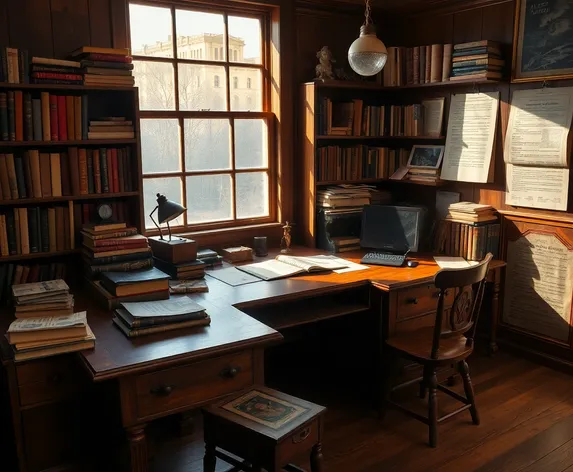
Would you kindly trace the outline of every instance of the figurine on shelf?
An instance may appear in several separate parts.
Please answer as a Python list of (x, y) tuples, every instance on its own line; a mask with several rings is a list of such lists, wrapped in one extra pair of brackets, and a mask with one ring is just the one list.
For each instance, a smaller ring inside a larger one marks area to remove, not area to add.
[(290, 225), (288, 221), (287, 221), (283, 227), (283, 235), (281, 241), (281, 253), (286, 254), (291, 252), (290, 245), (291, 247), (291, 240), (292, 238), (291, 233), (292, 225)]
[(331, 80), (335, 79), (333, 71), (333, 65), (336, 61), (332, 56), (330, 49), (326, 45), (315, 55), (319, 60), (319, 64), (315, 66), (316, 74), (316, 78), (323, 81), (327, 80)]

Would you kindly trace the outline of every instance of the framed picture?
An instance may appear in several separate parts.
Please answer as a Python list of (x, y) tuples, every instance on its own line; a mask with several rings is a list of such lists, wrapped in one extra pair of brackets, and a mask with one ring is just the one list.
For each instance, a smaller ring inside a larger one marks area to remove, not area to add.
[(513, 48), (512, 82), (519, 82), (540, 81), (573, 78), (573, 0), (517, 0), (516, 5)]
[(438, 169), (440, 166), (443, 158), (445, 146), (441, 145), (415, 145), (412, 149), (407, 165), (407, 167), (416, 167)]

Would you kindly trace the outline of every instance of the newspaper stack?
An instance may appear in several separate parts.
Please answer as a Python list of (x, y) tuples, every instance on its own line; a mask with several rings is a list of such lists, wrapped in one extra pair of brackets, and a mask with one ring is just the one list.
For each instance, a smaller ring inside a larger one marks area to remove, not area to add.
[(19, 319), (25, 319), (43, 316), (63, 316), (73, 314), (74, 301), (73, 297), (69, 292), (69, 288), (65, 281), (61, 280), (52, 280), (43, 282), (14, 285), (12, 288), (15, 307), (15, 317)]
[(12, 322), (6, 334), (8, 341), (13, 347), (15, 361), (22, 361), (92, 348), (95, 344), (95, 337), (87, 323), (86, 311), (62, 316), (46, 316), (34, 318), (18, 319)]

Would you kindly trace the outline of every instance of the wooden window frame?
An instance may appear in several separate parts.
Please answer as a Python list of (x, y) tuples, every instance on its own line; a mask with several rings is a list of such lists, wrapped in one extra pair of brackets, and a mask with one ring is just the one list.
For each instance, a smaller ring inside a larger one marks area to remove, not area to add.
[[(172, 64), (173, 69), (175, 110), (140, 110), (140, 119), (177, 119), (180, 131), (180, 168), (185, 170), (171, 172), (142, 174), (142, 181), (157, 178), (181, 178), (183, 205), (187, 204), (187, 177), (206, 175), (231, 175), (232, 220), (188, 224), (187, 211), (183, 215), (183, 225), (172, 227), (172, 233), (188, 233), (227, 229), (243, 229), (250, 226), (273, 224), (278, 222), (278, 204), (277, 173), (279, 165), (276, 138), (276, 115), (271, 109), (271, 55), (270, 51), (271, 31), (271, 11), (265, 7), (244, 9), (233, 6), (210, 5), (200, 2), (169, 0), (130, 0), (129, 4), (168, 8), (171, 10), (171, 32), (173, 37), (177, 39), (176, 18), (176, 10), (186, 10), (222, 14), (224, 21), (225, 59), (215, 61), (177, 57), (177, 41), (173, 41), (173, 57), (133, 56), (134, 61)], [(185, 119), (228, 119), (230, 124), (231, 168), (226, 170), (194, 171), (186, 170), (184, 125)], [(207, 65), (223, 67), (225, 71), (226, 105), (228, 111), (180, 111), (179, 97), (178, 64)], [(234, 124), (236, 119), (263, 119), (267, 126), (267, 148), (268, 162), (266, 167), (247, 169), (237, 169), (235, 165), (235, 128)], [(232, 61), (228, 39), (229, 33), (228, 16), (236, 16), (259, 19), (261, 27), (261, 64), (244, 63)], [(237, 218), (236, 175), (266, 172), (268, 179), (268, 201), (269, 215), (261, 217)], [(231, 71), (233, 67), (257, 69), (261, 75), (261, 91), (262, 111), (231, 111), (232, 81)], [(158, 230), (153, 228), (143, 228), (146, 235), (151, 236), (159, 234)]]

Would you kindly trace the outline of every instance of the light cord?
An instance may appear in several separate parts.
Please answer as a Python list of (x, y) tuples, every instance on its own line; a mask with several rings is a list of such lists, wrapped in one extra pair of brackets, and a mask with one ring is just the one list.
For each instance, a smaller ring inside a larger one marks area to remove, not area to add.
[(370, 0), (365, 0), (365, 25), (368, 25), (372, 23), (371, 18), (371, 11)]

